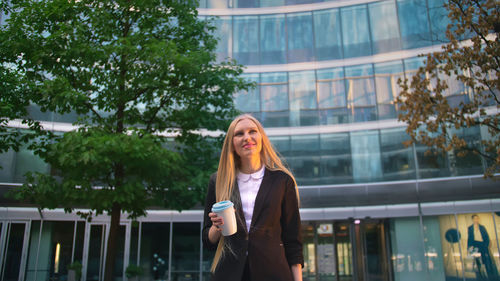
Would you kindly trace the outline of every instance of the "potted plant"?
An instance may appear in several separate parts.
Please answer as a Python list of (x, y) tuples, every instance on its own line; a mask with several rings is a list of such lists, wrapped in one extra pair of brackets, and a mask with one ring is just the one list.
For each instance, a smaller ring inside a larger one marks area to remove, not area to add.
[(78, 261), (74, 261), (74, 262), (67, 266), (68, 272), (68, 281), (79, 281), (81, 277), (82, 271), (82, 264)]
[(143, 274), (143, 270), (142, 267), (132, 264), (130, 264), (126, 269), (125, 273), (127, 277), (130, 281), (138, 281), (139, 279), (140, 278), (137, 278)]

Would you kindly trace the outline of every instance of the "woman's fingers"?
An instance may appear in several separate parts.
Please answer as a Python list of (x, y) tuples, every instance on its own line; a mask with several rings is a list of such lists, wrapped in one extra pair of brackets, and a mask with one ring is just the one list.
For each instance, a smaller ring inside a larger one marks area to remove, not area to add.
[(222, 225), (224, 224), (223, 218), (219, 216), (215, 213), (211, 212), (213, 213), (209, 213), (209, 216), (212, 222), (212, 224), (218, 228)]

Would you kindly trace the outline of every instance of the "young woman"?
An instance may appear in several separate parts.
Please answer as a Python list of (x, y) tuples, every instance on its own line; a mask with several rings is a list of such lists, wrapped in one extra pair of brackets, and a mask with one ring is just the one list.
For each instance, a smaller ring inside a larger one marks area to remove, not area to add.
[[(282, 163), (273, 148), (260, 123), (250, 115), (240, 115), (230, 125), (222, 148), (218, 171), (211, 177), (206, 198), (202, 239), (206, 248), (216, 250), (212, 266), (212, 281), (302, 281), (302, 273), (303, 261), (298, 193), (294, 177)], [(229, 199), (234, 203), (237, 221), (237, 232), (230, 236), (222, 236), (220, 227), (224, 225), (223, 218), (211, 212), (212, 204)]]

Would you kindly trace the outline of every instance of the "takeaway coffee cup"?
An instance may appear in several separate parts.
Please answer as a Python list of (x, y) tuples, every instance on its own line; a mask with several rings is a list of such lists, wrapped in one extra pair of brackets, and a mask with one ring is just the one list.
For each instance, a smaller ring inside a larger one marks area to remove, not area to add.
[(215, 203), (212, 207), (212, 212), (216, 213), (217, 215), (222, 217), (223, 219), (224, 224), (221, 226), (222, 230), (222, 235), (227, 236), (233, 235), (237, 230), (236, 220), (234, 208), (234, 204), (230, 201), (223, 201)]

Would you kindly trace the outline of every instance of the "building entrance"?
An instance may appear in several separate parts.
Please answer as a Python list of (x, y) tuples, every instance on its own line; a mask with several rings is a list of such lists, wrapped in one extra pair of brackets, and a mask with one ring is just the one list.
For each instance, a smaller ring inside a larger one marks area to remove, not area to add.
[(304, 280), (313, 281), (391, 281), (390, 270), (390, 264), (387, 227), (384, 220), (350, 220), (348, 221), (322, 222), (305, 222), (303, 226), (303, 234), (305, 261)]

